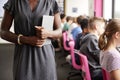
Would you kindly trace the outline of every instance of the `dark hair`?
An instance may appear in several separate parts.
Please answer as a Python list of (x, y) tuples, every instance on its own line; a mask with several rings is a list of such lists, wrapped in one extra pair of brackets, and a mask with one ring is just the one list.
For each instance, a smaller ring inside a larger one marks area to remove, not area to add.
[(62, 13), (61, 15), (60, 13), (60, 18), (62, 19), (66, 17), (66, 15)]
[(76, 20), (79, 25), (81, 24), (79, 23), (83, 20), (82, 19), (86, 18), (83, 16), (78, 16)]
[(88, 19), (86, 18), (84, 19), (80, 22), (80, 24), (82, 29), (83, 31), (83, 29), (88, 27)]
[(67, 23), (69, 20), (73, 20), (73, 17), (69, 16), (67, 16), (66, 19)]
[(112, 40), (112, 35), (116, 33), (116, 32), (120, 32), (120, 19), (111, 19), (111, 20), (107, 25), (104, 33), (100, 36), (99, 41), (99, 47), (101, 50), (105, 50), (109, 47), (110, 43)]

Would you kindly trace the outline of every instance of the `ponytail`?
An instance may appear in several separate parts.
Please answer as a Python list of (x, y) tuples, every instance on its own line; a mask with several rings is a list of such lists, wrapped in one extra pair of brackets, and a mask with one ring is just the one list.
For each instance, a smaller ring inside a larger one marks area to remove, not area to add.
[(107, 25), (105, 29), (105, 31), (99, 38), (99, 40), (98, 45), (101, 50), (105, 50), (110, 47), (110, 46), (112, 43), (114, 39), (112, 36), (113, 36), (113, 34), (117, 33), (115, 32), (120, 32), (120, 19), (112, 19)]
[(100, 49), (100, 50), (104, 50), (107, 46), (108, 40), (105, 34), (105, 32), (100, 36), (98, 45)]

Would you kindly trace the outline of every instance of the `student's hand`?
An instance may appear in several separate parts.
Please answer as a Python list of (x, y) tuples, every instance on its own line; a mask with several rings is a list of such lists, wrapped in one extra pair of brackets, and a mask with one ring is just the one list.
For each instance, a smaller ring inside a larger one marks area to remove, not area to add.
[(48, 38), (49, 34), (49, 31), (44, 28), (39, 26), (35, 26), (36, 30), (36, 33), (37, 37), (42, 38), (40, 39), (44, 39)]

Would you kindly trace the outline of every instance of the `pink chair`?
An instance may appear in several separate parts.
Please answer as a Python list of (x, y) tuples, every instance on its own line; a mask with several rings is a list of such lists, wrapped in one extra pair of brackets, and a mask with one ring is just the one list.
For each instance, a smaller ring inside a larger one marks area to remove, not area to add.
[[(85, 74), (84, 77), (83, 75), (84, 80), (91, 80), (90, 72), (87, 58), (86, 56), (79, 52), (75, 52), (74, 47), (75, 44), (74, 41), (70, 41), (69, 43), (71, 56), (72, 60), (72, 66), (77, 70), (81, 70), (86, 73)], [(80, 65), (76, 64), (75, 58), (75, 54), (78, 54), (79, 56), (80, 61)]]
[(66, 44), (67, 40), (69, 42), (67, 39), (67, 31), (66, 31), (62, 33), (63, 42), (63, 46), (65, 50), (69, 51), (70, 49), (70, 47)]
[[(63, 39), (63, 49), (62, 49), (62, 53), (64, 54), (61, 56), (59, 58), (64, 56), (67, 56), (69, 54), (65, 53), (65, 51), (68, 51), (68, 53), (70, 52), (70, 47), (68, 43), (69, 43), (69, 41), (73, 41), (73, 38), (70, 39), (70, 40), (67, 39), (68, 37), (67, 31), (66, 31), (62, 33), (62, 39)], [(69, 63), (68, 62), (62, 63), (61, 66), (63, 66)], [(68, 43), (67, 42), (68, 42)], [(68, 44), (68, 45), (67, 45)]]
[(70, 51), (70, 47), (66, 44), (67, 40), (67, 31), (63, 32), (62, 33), (62, 42), (63, 48), (61, 49), (63, 54), (63, 55), (59, 57), (59, 58), (69, 55), (64, 53), (66, 52), (64, 51)]
[(62, 33), (62, 41), (63, 39), (62, 43), (63, 41), (63, 46), (62, 53), (66, 53), (64, 52), (67, 51), (69, 52), (70, 51), (70, 47), (68, 43), (70, 42), (68, 41), (73, 41), (73, 38), (72, 38), (69, 40), (67, 39), (68, 37), (67, 31), (66, 31)]
[(81, 65), (76, 64), (75, 57), (75, 53), (74, 55), (75, 51), (74, 49), (75, 43), (74, 41), (70, 41), (69, 43), (71, 56), (72, 60), (72, 65), (75, 69), (80, 70), (81, 69)]
[(103, 78), (105, 80), (110, 80), (110, 78), (109, 74), (106, 70), (102, 68)]

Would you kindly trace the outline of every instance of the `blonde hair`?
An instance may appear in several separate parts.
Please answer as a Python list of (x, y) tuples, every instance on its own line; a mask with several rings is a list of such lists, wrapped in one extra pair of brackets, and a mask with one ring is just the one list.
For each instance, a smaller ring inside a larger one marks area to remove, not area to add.
[(112, 40), (112, 35), (116, 33), (116, 32), (120, 32), (120, 19), (112, 19), (107, 25), (104, 32), (100, 37), (99, 40), (99, 42), (98, 45), (99, 43), (99, 47), (101, 50), (105, 50), (109, 47), (110, 43), (113, 39)]
[(101, 17), (93, 17), (89, 19), (89, 24), (88, 28), (91, 30), (93, 30), (94, 29), (94, 25), (100, 25), (101, 23), (105, 23), (105, 19)]

